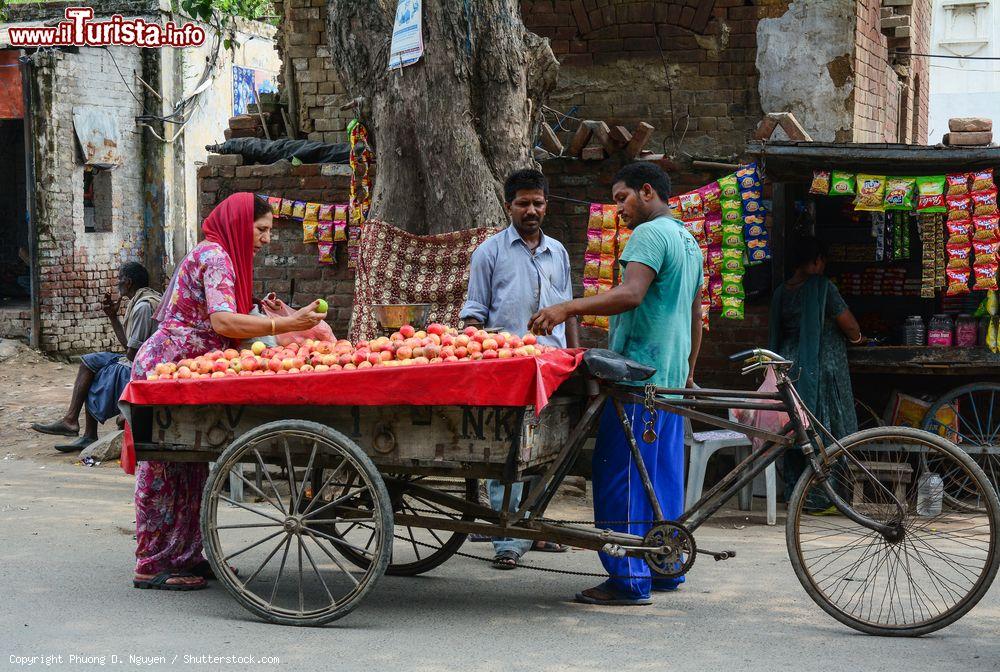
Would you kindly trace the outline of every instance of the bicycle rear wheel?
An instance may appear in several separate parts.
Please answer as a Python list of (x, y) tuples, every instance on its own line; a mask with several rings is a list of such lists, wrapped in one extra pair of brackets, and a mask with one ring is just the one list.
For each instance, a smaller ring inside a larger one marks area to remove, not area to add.
[[(893, 539), (860, 525), (837, 512), (829, 515), (828, 498), (811, 468), (800, 478), (790, 499), (785, 538), (794, 571), (811, 598), (837, 621), (862, 632), (886, 636), (919, 636), (946, 627), (970, 611), (989, 589), (1000, 564), (997, 539), (1000, 528), (1000, 501), (985, 474), (968, 454), (940, 436), (911, 428), (885, 427), (861, 431), (846, 437), (828, 457), (831, 484), (857, 512), (884, 524), (899, 521), (902, 533)], [(982, 508), (974, 510), (949, 505), (946, 497), (938, 515), (919, 515), (917, 508), (918, 481), (932, 464), (948, 492), (950, 479), (960, 479), (965, 489), (973, 491)]]

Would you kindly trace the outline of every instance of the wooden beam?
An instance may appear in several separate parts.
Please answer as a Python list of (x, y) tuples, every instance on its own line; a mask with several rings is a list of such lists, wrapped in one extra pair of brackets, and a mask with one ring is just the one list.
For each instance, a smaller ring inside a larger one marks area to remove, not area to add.
[(616, 152), (617, 148), (610, 137), (610, 130), (607, 124), (603, 121), (589, 121), (588, 124), (590, 125), (593, 135), (601, 145), (606, 153), (610, 155)]
[(551, 126), (543, 122), (540, 128), (541, 136), (540, 138), (542, 147), (552, 154), (557, 156), (562, 154), (564, 148)]
[(582, 150), (581, 157), (584, 161), (597, 160), (602, 160), (605, 158), (604, 149), (599, 145), (591, 145), (586, 147)]
[(578, 128), (571, 141), (566, 154), (573, 156), (580, 156), (581, 152), (590, 140), (592, 135), (592, 131), (587, 122), (582, 122)]
[(645, 122), (640, 122), (632, 138), (625, 149), (626, 158), (633, 159), (637, 157), (648, 141), (654, 129), (653, 126)]

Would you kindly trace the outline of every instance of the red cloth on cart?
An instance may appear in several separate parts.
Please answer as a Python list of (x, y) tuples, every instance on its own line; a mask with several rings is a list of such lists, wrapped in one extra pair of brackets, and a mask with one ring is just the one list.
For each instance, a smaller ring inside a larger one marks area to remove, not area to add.
[[(568, 379), (582, 361), (583, 349), (553, 351), (534, 357), (444, 363), (440, 364), (273, 376), (241, 376), (212, 379), (153, 381), (132, 381), (124, 391), (120, 401), (139, 406), (170, 405), (323, 405), (368, 406), (399, 405), (534, 406), (536, 414), (542, 410), (555, 390)], [(127, 473), (134, 473), (135, 457), (131, 434), (127, 430), (120, 462)]]

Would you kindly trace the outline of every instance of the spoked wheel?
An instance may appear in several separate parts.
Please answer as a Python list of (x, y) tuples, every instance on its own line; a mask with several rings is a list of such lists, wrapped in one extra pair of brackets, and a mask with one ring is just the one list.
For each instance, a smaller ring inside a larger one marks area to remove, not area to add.
[(855, 397), (854, 404), (858, 430), (862, 430), (876, 427), (885, 426), (882, 418), (866, 403), (859, 398)]
[[(417, 475), (384, 475), (394, 512), (406, 515), (453, 520), (475, 520), (474, 516), (460, 512), (439, 501), (432, 501), (417, 488), (426, 488), (473, 502), (478, 502), (478, 487), (476, 479), (456, 479)], [(454, 533), (425, 528), (396, 525), (390, 560), (386, 574), (402, 576), (415, 576), (434, 569), (456, 553), (468, 536), (463, 533)], [(374, 540), (374, 531), (370, 523), (350, 521), (327, 529), (329, 533), (342, 538), (350, 544), (344, 551), (345, 557), (361, 568), (367, 567), (370, 562), (369, 556), (353, 551), (352, 547), (367, 550)], [(370, 504), (367, 496), (361, 494), (352, 506), (366, 511)]]
[[(354, 609), (384, 573), (392, 548), (392, 515), (388, 493), (378, 471), (361, 449), (343, 434), (318, 423), (290, 420), (267, 423), (238, 438), (221, 456), (205, 487), (201, 523), (207, 557), (218, 579), (245, 608), (267, 621), (288, 625), (319, 625), (341, 618)], [(325, 527), (349, 522), (369, 525), (374, 539), (367, 549), (352, 547), (349, 542), (327, 533)], [(223, 491), (231, 476), (243, 482), (246, 502), (235, 501)], [(361, 554), (369, 560), (366, 567), (360, 569), (345, 560), (345, 553)], [(349, 505), (362, 496), (368, 497), (369, 506), (363, 511)], [(242, 465), (248, 465), (255, 477), (247, 478)]]
[[(799, 480), (791, 498), (785, 536), (795, 574), (815, 602), (838, 621), (865, 633), (892, 636), (917, 636), (943, 628), (967, 613), (988, 591), (1000, 564), (996, 538), (1000, 527), (1000, 501), (983, 472), (968, 454), (943, 438), (920, 430), (898, 427), (886, 427), (857, 432), (844, 439), (828, 456), (830, 483), (855, 511), (882, 523), (896, 523), (897, 534), (883, 535), (859, 524), (830, 508), (829, 499), (811, 468)], [(931, 506), (918, 511), (918, 485), (929, 464), (937, 465), (938, 475), (961, 481), (982, 505), (982, 510), (957, 510), (939, 496), (935, 500), (943, 505), (939, 513)]]
[[(954, 389), (943, 396), (928, 410), (923, 423), (924, 429), (942, 436), (956, 444), (970, 455), (982, 469), (996, 490), (1000, 487), (1000, 383), (977, 383)], [(966, 480), (951, 478), (946, 480), (945, 497), (953, 507), (980, 511), (983, 503), (977, 500), (975, 488), (969, 489)], [(927, 469), (942, 474), (940, 465), (928, 464)]]

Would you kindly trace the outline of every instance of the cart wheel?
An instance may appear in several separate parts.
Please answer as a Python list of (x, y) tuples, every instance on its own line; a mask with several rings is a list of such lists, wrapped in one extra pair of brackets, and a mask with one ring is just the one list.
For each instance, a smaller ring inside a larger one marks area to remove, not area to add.
[[(1000, 383), (976, 383), (954, 389), (942, 396), (926, 413), (923, 423), (924, 429), (943, 436), (965, 450), (983, 470), (995, 489), (1000, 488)], [(980, 511), (983, 503), (977, 499), (975, 489), (970, 489), (967, 482), (944, 477), (947, 487), (945, 493), (946, 500), (953, 507)], [(940, 466), (932, 463), (927, 465), (929, 470), (941, 473)]]
[[(386, 474), (384, 478), (392, 503), (394, 513), (428, 518), (473, 521), (475, 516), (458, 511), (439, 501), (431, 501), (415, 488), (425, 488), (478, 503), (478, 485), (476, 479), (455, 479), (417, 475)], [(465, 533), (438, 531), (434, 529), (395, 525), (394, 542), (387, 575), (414, 576), (430, 571), (443, 563), (456, 553), (467, 537)], [(366, 549), (374, 540), (374, 530), (370, 524), (350, 522), (328, 528), (328, 533), (341, 537), (355, 547)], [(365, 556), (345, 546), (344, 554), (347, 559), (363, 568), (371, 561)], [(352, 506), (366, 510), (369, 505), (367, 497), (362, 496)]]
[[(217, 578), (242, 605), (259, 617), (278, 624), (316, 626), (341, 618), (355, 608), (385, 571), (392, 548), (392, 515), (389, 494), (373, 463), (355, 443), (337, 431), (315, 422), (285, 420), (267, 423), (242, 436), (224, 451), (205, 485), (201, 521), (206, 553)], [(324, 531), (324, 527), (349, 521), (369, 525), (374, 534), (372, 544), (366, 549), (348, 547), (349, 543)], [(231, 476), (242, 481), (247, 501), (237, 502), (224, 492)], [(345, 552), (360, 554), (370, 560), (365, 568), (358, 569), (343, 561)], [(348, 503), (362, 495), (368, 496), (369, 505), (363, 512)], [(250, 479), (244, 471), (247, 465), (256, 472)], [(234, 573), (232, 564), (238, 564), (239, 574)]]
[[(809, 468), (798, 481), (790, 501), (785, 536), (793, 569), (810, 597), (826, 612), (845, 625), (865, 633), (889, 636), (919, 636), (952, 624), (974, 607), (987, 592), (1000, 566), (998, 535), (1000, 528), (1000, 502), (985, 475), (968, 454), (939, 436), (913, 428), (885, 427), (853, 433), (828, 455), (828, 478), (838, 493), (854, 510), (877, 521), (895, 526), (897, 534), (884, 535), (854, 522), (833, 509), (815, 473)], [(918, 512), (918, 485), (930, 462), (947, 467), (949, 478), (964, 481), (983, 503), (983, 511), (958, 511), (945, 506), (936, 512), (933, 506)]]
[(883, 420), (871, 407), (859, 398), (855, 397), (854, 402), (858, 430), (868, 429), (876, 427), (884, 426)]

